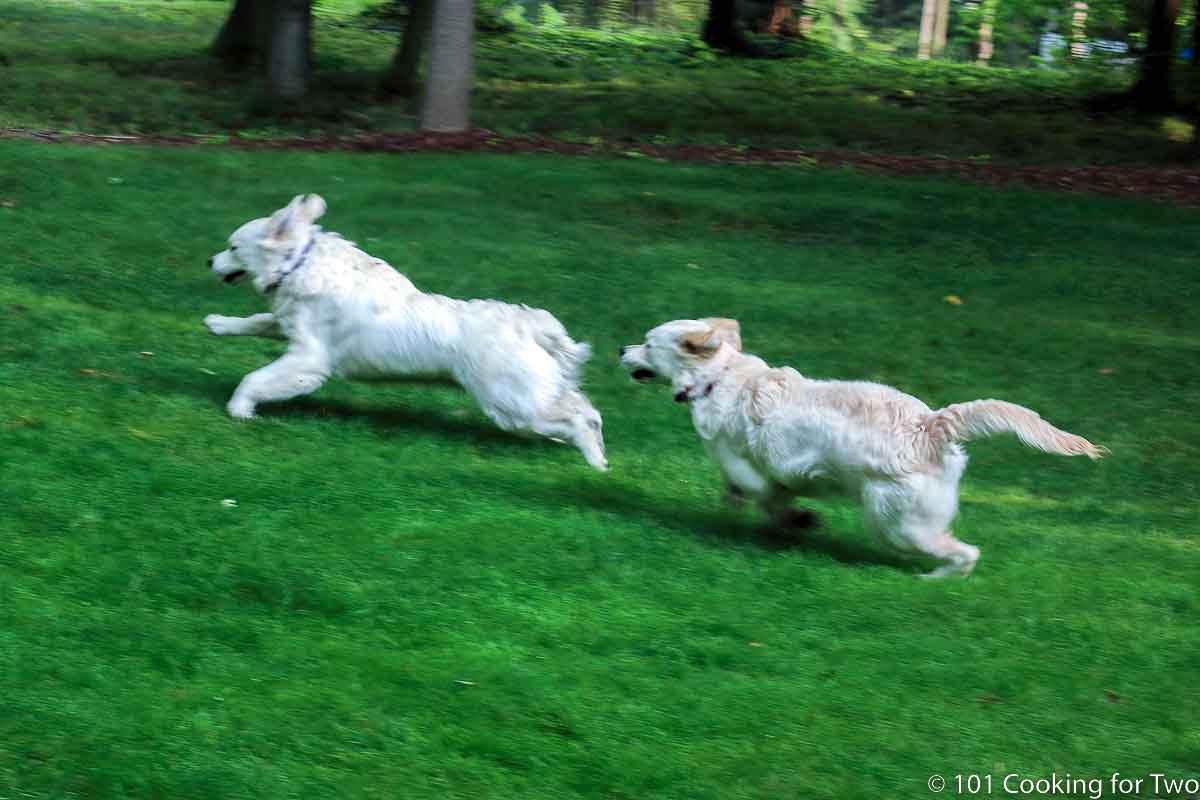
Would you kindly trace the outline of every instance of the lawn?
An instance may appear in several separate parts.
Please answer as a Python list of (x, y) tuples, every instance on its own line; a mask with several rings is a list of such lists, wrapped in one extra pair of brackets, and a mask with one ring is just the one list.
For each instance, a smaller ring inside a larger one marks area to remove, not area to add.
[[(988, 161), (1055, 164), (1168, 162), (1195, 158), (1194, 129), (1188, 118), (1089, 112), (1088, 97), (1127, 87), (1130, 77), (1113, 68), (1082, 73), (1032, 69), (1008, 70), (880, 57), (857, 58), (813, 47), (792, 48), (792, 58), (747, 60), (717, 57), (691, 34), (566, 30), (479, 34), (475, 50), (477, 77), (473, 100), (473, 124), (507, 134), (541, 134), (564, 139), (828, 147), (878, 153), (939, 155)], [(365, 0), (325, 0), (319, 4), (315, 35), (316, 69), (311, 97), (279, 114), (265, 102), (253, 80), (223, 72), (207, 52), (230, 3), (201, 0), (0, 0), (0, 127), (68, 129), (96, 133), (187, 133), (215, 136), (337, 135), (413, 129), (416, 120), (410, 103), (381, 96), (376, 87), (398, 44), (398, 32), (381, 28)]]
[[(1197, 492), (1196, 212), (1129, 202), (781, 168), (672, 166), (644, 160), (254, 153), (215, 149), (110, 149), (0, 142), (0, 454), (0, 587), (0, 797), (157, 798), (778, 798), (926, 797), (930, 774), (1130, 776), (1200, 772)], [(664, 319), (712, 313), (740, 318), (747, 349), (812, 375), (889, 381), (938, 405), (991, 395), (1025, 404), (1114, 451), (1101, 463), (1043, 455), (1004, 438), (973, 444), (957, 533), (984, 551), (970, 579), (927, 582), (869, 540), (852, 501), (819, 502), (824, 528), (791, 544), (772, 537), (755, 515), (721, 506), (719, 480), (669, 389), (633, 385), (617, 366), (616, 350)], [(331, 208), (324, 222), (395, 265), (425, 289), (544, 305), (597, 348), (586, 389), (605, 416), (611, 474), (593, 473), (572, 448), (501, 434), (452, 386), (330, 384), (311, 397), (274, 407), (253, 424), (229, 421), (222, 405), (241, 376), (279, 352), (279, 343), (207, 336), (202, 316), (262, 309), (251, 290), (214, 282), (204, 264), (235, 226), (305, 190), (323, 193)]]

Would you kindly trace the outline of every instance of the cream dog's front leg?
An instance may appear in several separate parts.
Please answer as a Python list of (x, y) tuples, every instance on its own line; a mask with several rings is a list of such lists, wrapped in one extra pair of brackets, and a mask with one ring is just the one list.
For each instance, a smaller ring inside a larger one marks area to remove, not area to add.
[(273, 313), (260, 313), (244, 318), (234, 317), (212, 314), (205, 317), (204, 322), (207, 328), (215, 335), (231, 335), (258, 336), (272, 338), (284, 338)]
[(818, 523), (814, 511), (792, 508), (790, 504), (795, 493), (764, 475), (749, 459), (737, 453), (727, 445), (720, 442), (706, 441), (705, 446), (718, 465), (726, 486), (725, 501), (739, 505), (749, 500), (754, 502), (777, 524), (795, 528), (808, 528)]
[(749, 460), (733, 451), (726, 443), (716, 440), (705, 440), (704, 444), (710, 456), (717, 464), (726, 488), (725, 501), (738, 506), (748, 500), (759, 502), (770, 493), (770, 482), (753, 466)]
[(329, 375), (329, 369), (325, 359), (317, 354), (303, 350), (293, 349), (276, 361), (244, 377), (227, 404), (227, 411), (233, 418), (248, 419), (255, 417), (255, 408), (259, 403), (280, 401), (313, 392), (321, 386)]

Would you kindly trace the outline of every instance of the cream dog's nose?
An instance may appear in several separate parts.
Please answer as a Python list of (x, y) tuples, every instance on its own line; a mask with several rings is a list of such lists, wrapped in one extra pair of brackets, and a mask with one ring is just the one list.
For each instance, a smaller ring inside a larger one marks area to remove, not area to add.
[(214, 262), (214, 258), (215, 257), (211, 256), (207, 259), (207, 267), (212, 268)]

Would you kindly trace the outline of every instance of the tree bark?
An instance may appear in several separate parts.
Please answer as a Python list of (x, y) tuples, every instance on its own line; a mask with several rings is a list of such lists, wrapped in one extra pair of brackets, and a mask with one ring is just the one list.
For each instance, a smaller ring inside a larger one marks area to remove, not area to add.
[(1176, 106), (1170, 82), (1170, 70), (1174, 47), (1175, 20), (1179, 9), (1179, 0), (1154, 0), (1151, 12), (1147, 50), (1142, 59), (1139, 79), (1132, 91), (1132, 100), (1139, 109), (1149, 112), (1161, 112), (1171, 110)]
[(632, 9), (635, 22), (646, 23), (654, 23), (656, 15), (655, 0), (632, 0)]
[(434, 0), (433, 18), (428, 75), (425, 84), (420, 123), (421, 129), (439, 132), (454, 132), (466, 130), (469, 124), (469, 116), (472, 64), (473, 0)]
[(385, 91), (404, 97), (415, 97), (420, 84), (420, 76), (423, 57), (429, 37), (433, 18), (433, 0), (408, 0), (408, 15), (401, 43), (385, 76), (382, 84)]
[(938, 0), (935, 16), (932, 46), (932, 56), (939, 57), (943, 55), (946, 48), (949, 11), (949, 0)]
[(847, 52), (852, 52), (854, 47), (849, 10), (845, 0), (834, 0), (833, 7), (833, 12), (830, 16), (831, 37), (833, 45), (838, 49)]
[[(1191, 61), (1194, 73), (1200, 72), (1200, 0), (1196, 0), (1194, 11), (1193, 24), (1193, 35)], [(1195, 81), (1197, 76), (1193, 76)]]
[(995, 5), (998, 0), (984, 0), (982, 11), (982, 17), (979, 31), (978, 50), (976, 64), (980, 66), (988, 66), (993, 53), (993, 32), (995, 17)]
[(1072, 22), (1072, 32), (1071, 55), (1076, 58), (1085, 58), (1090, 50), (1087, 41), (1087, 30), (1088, 4), (1082, 0), (1076, 0), (1073, 7)]
[(763, 27), (763, 33), (780, 36), (795, 36), (797, 32), (797, 24), (791, 0), (774, 0), (771, 13), (766, 23)]
[(264, 49), (264, 41), (270, 9), (270, 0), (236, 0), (233, 9), (220, 30), (212, 46), (212, 53), (228, 66), (238, 70), (249, 68), (259, 61)]
[(938, 6), (938, 0), (923, 0), (918, 46), (918, 60), (929, 60), (931, 52), (933, 39), (934, 23)]
[(736, 0), (709, 0), (709, 11), (702, 33), (702, 40), (711, 47), (735, 54), (748, 54), (751, 49), (749, 43), (737, 28), (736, 19)]
[(274, 0), (274, 11), (271, 22), (269, 52), (267, 58), (267, 81), (269, 93), (273, 98), (287, 100), (304, 96), (307, 92), (310, 64), (311, 0)]

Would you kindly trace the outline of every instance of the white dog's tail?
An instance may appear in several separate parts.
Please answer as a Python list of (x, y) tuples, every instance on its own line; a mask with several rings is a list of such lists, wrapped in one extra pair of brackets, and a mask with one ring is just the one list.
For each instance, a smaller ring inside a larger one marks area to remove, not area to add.
[(1016, 434), (1024, 444), (1046, 452), (1069, 456), (1085, 455), (1094, 460), (1110, 452), (1107, 448), (1096, 446), (1084, 438), (1056, 428), (1045, 421), (1034, 411), (1019, 405), (1003, 401), (988, 399), (950, 405), (931, 414), (926, 424), (926, 429), (933, 443), (939, 445), (985, 437), (996, 433), (1009, 432)]
[(589, 344), (572, 340), (561, 323), (546, 310), (528, 308), (535, 315), (536, 325), (533, 332), (536, 343), (546, 351), (558, 364), (569, 382), (578, 385), (582, 379), (581, 371), (583, 366), (591, 357), (592, 349)]

